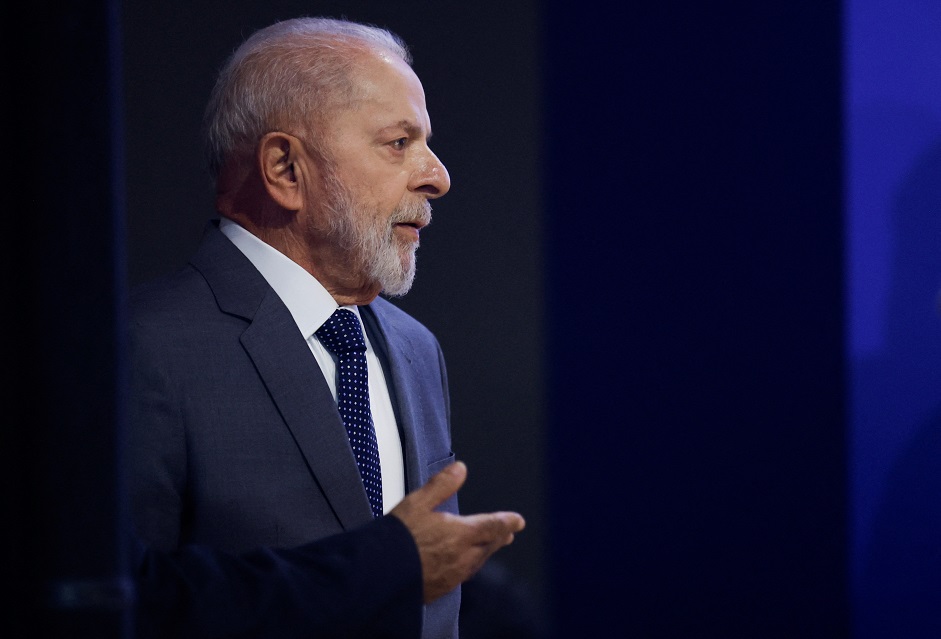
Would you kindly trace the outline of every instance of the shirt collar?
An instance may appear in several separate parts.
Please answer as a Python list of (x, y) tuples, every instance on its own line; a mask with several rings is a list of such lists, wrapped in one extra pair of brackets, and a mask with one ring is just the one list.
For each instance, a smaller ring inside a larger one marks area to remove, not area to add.
[[(319, 327), (323, 325), (338, 307), (336, 302), (320, 282), (298, 264), (233, 221), (227, 218), (221, 218), (219, 228), (252, 263), (262, 275), (288, 308), (304, 338), (309, 339)], [(359, 316), (358, 308), (354, 306), (344, 306), (351, 310)]]

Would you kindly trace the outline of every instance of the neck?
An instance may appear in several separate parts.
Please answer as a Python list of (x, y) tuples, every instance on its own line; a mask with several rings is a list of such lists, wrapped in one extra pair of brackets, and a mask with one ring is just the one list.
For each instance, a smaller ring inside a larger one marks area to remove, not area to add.
[(248, 231), (273, 248), (277, 250), (307, 271), (324, 286), (339, 306), (352, 305), (368, 305), (381, 293), (381, 286), (375, 283), (369, 283), (364, 278), (353, 275), (353, 268), (345, 262), (345, 255), (335, 255), (337, 249), (329, 243), (323, 241), (312, 247), (290, 224), (277, 226), (261, 225), (254, 221), (254, 216), (243, 215), (226, 212), (224, 216), (236, 222)]

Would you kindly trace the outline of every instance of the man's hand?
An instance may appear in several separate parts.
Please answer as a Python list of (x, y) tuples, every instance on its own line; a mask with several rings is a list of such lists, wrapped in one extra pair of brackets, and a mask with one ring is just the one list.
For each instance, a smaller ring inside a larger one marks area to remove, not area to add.
[(432, 477), (426, 485), (408, 495), (388, 513), (399, 518), (412, 533), (419, 550), (424, 583), (424, 602), (429, 603), (450, 591), (474, 575), (495, 551), (513, 542), (515, 534), (524, 528), (526, 521), (516, 512), (497, 512), (464, 516), (434, 511), (438, 506), (458, 491), (466, 479), (467, 471), (464, 462), (455, 462)]

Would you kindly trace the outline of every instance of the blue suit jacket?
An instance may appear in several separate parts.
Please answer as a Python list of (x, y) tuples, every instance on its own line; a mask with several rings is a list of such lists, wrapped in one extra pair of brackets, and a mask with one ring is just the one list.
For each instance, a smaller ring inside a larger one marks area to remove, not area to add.
[[(188, 544), (202, 544), (236, 554), (262, 546), (288, 548), (348, 530), (372, 520), (370, 509), (339, 412), (319, 367), (286, 306), (253, 265), (211, 222), (192, 261), (178, 273), (135, 289), (131, 301), (131, 418), (129, 444), (129, 487), (133, 520), (142, 539), (159, 550), (172, 551)], [(406, 491), (414, 490), (455, 458), (451, 450), (449, 400), (445, 367), (439, 344), (426, 327), (380, 297), (360, 310), (369, 338), (382, 362), (400, 431), (406, 470)], [(460, 594), (459, 589), (426, 607), (422, 636), (429, 639), (456, 636)], [(443, 507), (457, 513), (456, 497)]]

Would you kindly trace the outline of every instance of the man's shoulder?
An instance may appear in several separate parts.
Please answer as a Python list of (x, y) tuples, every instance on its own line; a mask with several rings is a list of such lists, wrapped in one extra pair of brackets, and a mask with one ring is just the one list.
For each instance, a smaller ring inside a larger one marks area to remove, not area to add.
[(149, 309), (153, 310), (161, 307), (172, 306), (187, 298), (205, 293), (207, 289), (206, 282), (192, 266), (186, 265), (171, 273), (162, 274), (137, 283), (130, 288), (129, 300), (132, 310), (137, 311)]
[(189, 264), (176, 271), (141, 282), (130, 288), (128, 310), (132, 330), (139, 331), (145, 326), (150, 326), (159, 331), (172, 327), (175, 332), (187, 326), (192, 327), (199, 323), (196, 318), (212, 318), (219, 314), (218, 306), (211, 288), (203, 276)]

